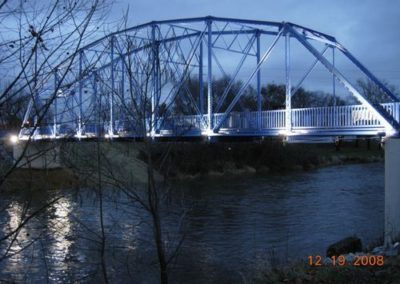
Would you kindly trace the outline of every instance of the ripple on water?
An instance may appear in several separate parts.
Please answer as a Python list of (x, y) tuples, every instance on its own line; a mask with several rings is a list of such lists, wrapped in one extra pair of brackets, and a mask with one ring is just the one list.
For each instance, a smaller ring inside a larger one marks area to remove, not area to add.
[[(205, 279), (210, 282), (241, 282), (243, 277), (253, 274), (271, 264), (276, 254), (282, 257), (302, 258), (310, 254), (323, 254), (328, 245), (351, 234), (357, 234), (367, 243), (379, 237), (383, 230), (383, 164), (363, 164), (332, 167), (309, 171), (263, 177), (251, 176), (222, 179), (208, 179), (174, 184), (171, 199), (171, 208), (178, 213), (181, 205), (181, 192), (185, 197), (185, 203), (190, 209), (187, 214), (185, 226), (186, 236), (174, 267), (174, 279), (179, 282), (196, 279), (201, 284)], [(62, 283), (86, 277), (99, 269), (99, 203), (96, 195), (90, 189), (83, 189), (76, 195), (69, 190), (57, 191), (63, 197), (53, 207), (21, 229), (15, 242), (11, 244), (9, 254), (28, 247), (21, 252), (11, 256), (0, 263), (0, 277), (22, 282), (28, 272), (31, 278), (38, 282), (48, 277), (55, 282)], [(139, 282), (157, 283), (155, 253), (148, 218), (141, 218), (143, 212), (130, 206), (123, 194), (116, 194), (104, 203), (104, 212), (107, 241), (107, 262), (115, 279), (128, 281), (132, 277)], [(6, 205), (6, 210), (0, 212), (1, 234), (5, 234), (19, 225), (24, 206), (29, 199), (29, 194), (21, 192), (14, 196), (7, 196), (0, 201), (1, 209)], [(177, 217), (173, 214), (166, 219), (166, 229), (172, 238), (168, 244), (173, 243), (177, 230)], [(32, 209), (37, 208), (46, 200), (53, 198), (55, 193), (40, 192), (32, 202)], [(7, 247), (4, 242), (0, 246), (0, 253), (4, 254)]]

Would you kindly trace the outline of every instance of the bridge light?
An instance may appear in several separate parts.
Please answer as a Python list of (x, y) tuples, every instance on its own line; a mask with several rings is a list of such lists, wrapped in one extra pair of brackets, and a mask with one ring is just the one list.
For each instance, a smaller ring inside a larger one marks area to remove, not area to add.
[(9, 138), (10, 142), (13, 144), (17, 144), (19, 140), (18, 136), (16, 135), (11, 135)]
[(397, 135), (399, 133), (393, 128), (386, 128), (386, 129), (385, 133), (387, 137), (389, 137)]
[(207, 129), (201, 132), (203, 133), (200, 133), (204, 136), (209, 136), (207, 137), (211, 136), (215, 136), (213, 135), (215, 134), (212, 129)]
[(286, 130), (279, 130), (278, 133), (280, 135), (285, 136), (289, 135), (289, 132)]
[[(119, 136), (115, 134), (111, 134), (107, 133), (103, 136), (107, 139), (115, 138), (119, 137)], [(148, 134), (147, 136), (149, 136)]]
[(75, 134), (75, 138), (76, 138), (80, 139), (85, 137), (85, 135), (82, 135), (82, 134), (78, 132), (78, 133)]

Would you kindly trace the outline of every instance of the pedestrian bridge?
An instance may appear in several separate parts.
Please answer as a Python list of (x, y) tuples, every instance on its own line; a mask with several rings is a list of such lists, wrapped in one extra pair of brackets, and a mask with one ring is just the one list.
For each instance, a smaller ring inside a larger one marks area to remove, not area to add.
[[(388, 137), (398, 134), (400, 127), (400, 104), (398, 98), (332, 36), (291, 23), (209, 17), (156, 21), (112, 33), (82, 47), (75, 53), (62, 60), (45, 74), (32, 94), (19, 135), (19, 140), (122, 138), (166, 137), (175, 138), (180, 137), (263, 136), (306, 137), (325, 136), (330, 137), (358, 135)], [(292, 101), (299, 89), (318, 64), (323, 66), (331, 77), (333, 103), (325, 106), (292, 107)], [(282, 55), (285, 90), (285, 108), (272, 110), (263, 109), (263, 101), (268, 94), (262, 94), (262, 85), (268, 82), (268, 74), (263, 74), (263, 66), (267, 65), (274, 52)], [(340, 69), (334, 58), (339, 55), (353, 65), (379, 92), (366, 96)], [(295, 48), (304, 50), (312, 59), (301, 76), (295, 80), (292, 69), (299, 57)], [(336, 105), (336, 84), (342, 85), (359, 104), (349, 105)], [(243, 107), (241, 101), (245, 96), (252, 96), (256, 104), (253, 109)], [(216, 89), (215, 80), (219, 77), (230, 78), (222, 88)], [(239, 81), (241, 86), (233, 92), (234, 84)], [(329, 49), (332, 57), (325, 55)]]

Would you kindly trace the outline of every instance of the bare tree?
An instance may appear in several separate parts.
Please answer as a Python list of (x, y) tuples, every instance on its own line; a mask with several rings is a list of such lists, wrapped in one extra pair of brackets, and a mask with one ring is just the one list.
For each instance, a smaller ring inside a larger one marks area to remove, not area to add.
[[(2, 0), (0, 4), (0, 68), (2, 73), (3, 83), (0, 90), (0, 121), (8, 121), (5, 127), (9, 127), (10, 120), (17, 122), (22, 108), (27, 108), (31, 110), (31, 115), (25, 118), (26, 127), (29, 138), (24, 144), (22, 153), (16, 160), (8, 159), (8, 164), (4, 161), (8, 158), (1, 156), (0, 187), (0, 194), (4, 194), (6, 187), (5, 181), (17, 167), (23, 166), (23, 159), (26, 153), (33, 134), (41, 123), (51, 111), (52, 102), (57, 98), (60, 89), (67, 84), (74, 65), (81, 47), (95, 36), (99, 26), (104, 20), (109, 4), (107, 0), (75, 1), (70, 0), (42, 1), (12, 1)], [(18, 224), (11, 228), (5, 228), (0, 236), (0, 243), (2, 250), (1, 261), (26, 248), (24, 245), (19, 251), (10, 253), (10, 249), (18, 239), (23, 228), (33, 219), (57, 202), (59, 198), (58, 196), (37, 209), (32, 209), (28, 200), (18, 216)], [(50, 81), (55, 83), (51, 89), (46, 89)], [(1, 210), (5, 210), (10, 204), (4, 204)], [(44, 154), (45, 150), (41, 153), (37, 153), (37, 157)], [(0, 151), (0, 155), (5, 156), (4, 151)], [(53, 79), (57, 71), (57, 80)]]
[[(366, 80), (360, 79), (358, 80), (357, 81), (357, 85), (363, 95), (375, 104), (378, 104), (386, 102), (391, 102), (390, 98), (388, 98), (387, 94), (376, 84), (371, 80), (369, 79)], [(390, 85), (386, 82), (383, 82), (384, 84), (390, 91), (394, 93), (396, 92), (396, 88), (394, 86)]]
[[(30, 102), (26, 106), (31, 112), (31, 117), (35, 119), (34, 123), (28, 117), (25, 122), (30, 126), (28, 134), (32, 135), (42, 120), (44, 120), (49, 111), (51, 105), (57, 96), (58, 91), (68, 78), (69, 73), (78, 56), (78, 51), (82, 45), (94, 36), (96, 29), (103, 19), (107, 2), (103, 0), (84, 1), (58, 0), (51, 3), (35, 1), (11, 1), (3, 0), (0, 6), (0, 66), (3, 71), (8, 83), (3, 86), (0, 93), (0, 110), (12, 101), (24, 100)], [(10, 168), (2, 173), (0, 177), (0, 184), (4, 182), (5, 178), (16, 168), (25, 152), (25, 150), (19, 160), (12, 164)], [(54, 81), (55, 72), (58, 72), (57, 81), (51, 91), (46, 88), (50, 81)], [(30, 142), (29, 138), (26, 145)]]
[[(95, 182), (99, 195), (100, 200), (104, 197), (103, 190), (108, 187), (113, 187), (123, 192), (130, 201), (132, 206), (140, 208), (148, 216), (143, 216), (143, 220), (150, 218), (150, 227), (152, 232), (161, 283), (168, 283), (169, 266), (176, 257), (184, 239), (184, 232), (177, 238), (175, 234), (171, 239), (166, 227), (166, 218), (169, 209), (167, 205), (170, 200), (170, 187), (167, 181), (168, 171), (168, 156), (174, 144), (170, 144), (161, 155), (155, 157), (154, 135), (158, 132), (161, 123), (166, 123), (171, 119), (172, 97), (176, 95), (183, 86), (166, 64), (161, 64), (162, 60), (176, 48), (173, 44), (162, 44), (157, 42), (141, 45), (139, 32), (152, 32), (148, 30), (132, 32), (122, 32), (109, 38), (117, 50), (113, 61), (107, 65), (115, 70), (95, 70), (91, 78), (94, 91), (97, 95), (94, 114), (97, 118), (98, 136), (104, 135), (112, 140), (114, 134), (127, 135), (131, 139), (135, 149), (133, 155), (123, 156), (116, 142), (104, 143), (96, 142), (96, 148), (89, 146), (85, 149), (92, 148), (91, 158), (86, 159), (84, 164), (76, 167), (78, 173)], [(100, 253), (104, 281), (107, 281), (106, 244), (107, 231), (103, 222), (103, 213), (102, 200), (99, 209), (101, 213), (101, 233), (102, 237)], [(167, 84), (173, 84), (172, 91), (162, 99), (160, 90)], [(176, 224), (178, 232), (183, 227), (185, 211), (183, 208)], [(188, 77), (190, 72), (183, 70), (183, 76)], [(177, 130), (176, 135), (182, 134), (182, 130)], [(114, 71), (113, 79), (109, 78)], [(164, 113), (161, 120), (160, 112)], [(118, 124), (114, 119), (118, 117)], [(142, 160), (137, 159), (138, 154)], [(77, 160), (83, 161), (79, 156)], [(66, 151), (71, 154), (71, 149)], [(160, 173), (164, 173), (164, 179)], [(135, 179), (139, 176), (141, 180)]]
[[(106, 133), (111, 139), (117, 130), (111, 117), (121, 116), (120, 122), (125, 125), (125, 130), (135, 137), (141, 137), (142, 141), (136, 144), (138, 151), (144, 155), (143, 169), (146, 176), (144, 188), (126, 178), (131, 168), (121, 174), (120, 168), (112, 166), (122, 161), (116, 161), (107, 156), (100, 142), (96, 143), (96, 159), (91, 161), (91, 166), (78, 169), (81, 174), (86, 174), (94, 180), (99, 198), (100, 226), (99, 244), (103, 281), (108, 282), (107, 243), (107, 231), (104, 222), (103, 189), (107, 186), (113, 186), (125, 192), (131, 201), (132, 206), (138, 206), (143, 209), (151, 220), (153, 239), (158, 259), (161, 283), (168, 283), (168, 267), (176, 256), (184, 237), (170, 241), (165, 224), (165, 205), (169, 199), (169, 188), (167, 183), (160, 178), (158, 172), (168, 170), (167, 159), (170, 149), (168, 148), (158, 160), (154, 159), (153, 138), (161, 123), (166, 123), (174, 96), (183, 88), (182, 81), (175, 75), (176, 71), (170, 69), (159, 63), (176, 51), (173, 43), (145, 43), (139, 51), (140, 37), (134, 33), (120, 33), (120, 43), (125, 45), (123, 49), (119, 49), (115, 46), (118, 59), (111, 59), (112, 69), (117, 61), (122, 62), (119, 68), (124, 68), (124, 72), (120, 71), (126, 82), (126, 86), (116, 87), (110, 85), (108, 69), (97, 70), (96, 62), (101, 58), (93, 58), (92, 62), (86, 65), (84, 70), (76, 71), (77, 61), (82, 53), (80, 48), (92, 38), (105, 12), (106, 3), (100, 0), (81, 2), (69, 0), (57, 0), (51, 5), (32, 2), (9, 3), (5, 0), (0, 7), (2, 22), (11, 21), (15, 22), (15, 33), (2, 33), (0, 63), (2, 67), (13, 66), (10, 76), (0, 95), (0, 106), (5, 106), (8, 102), (21, 96), (29, 102), (27, 106), (28, 110), (24, 118), (22, 127), (29, 137), (21, 156), (0, 175), (0, 185), (21, 164), (22, 158), (26, 155), (32, 136), (39, 127), (48, 123), (52, 115), (52, 109), (61, 92), (66, 96), (73, 97), (77, 95), (72, 89), (84, 81), (93, 80), (93, 85), (98, 86), (99, 95), (92, 111), (97, 117), (96, 122), (99, 135), (103, 135), (101, 129), (106, 129)], [(172, 83), (174, 88), (162, 102), (160, 91), (163, 85)], [(37, 214), (43, 210), (25, 215), (21, 222), (22, 226)], [(4, 240), (17, 236), (20, 231), (17, 229), (4, 236)], [(117, 108), (103, 102), (112, 99), (116, 101)], [(189, 73), (186, 67), (182, 72), (184, 78), (189, 78)], [(110, 44), (114, 46), (114, 37), (110, 36)], [(79, 121), (79, 125), (90, 122), (86, 121)], [(159, 118), (163, 112), (163, 121)], [(64, 113), (71, 110), (64, 108)], [(178, 228), (183, 224), (179, 221)]]
[[(165, 226), (167, 205), (169, 200), (170, 188), (167, 181), (169, 167), (167, 160), (174, 143), (172, 143), (156, 158), (153, 150), (158, 147), (154, 143), (154, 137), (159, 131), (161, 124), (165, 124), (176, 119), (172, 110), (176, 96), (186, 88), (185, 83), (190, 77), (189, 66), (188, 62), (182, 62), (183, 70), (173, 70), (170, 65), (164, 63), (170, 61), (178, 49), (175, 43), (171, 43), (155, 40), (157, 28), (153, 26), (147, 32), (152, 34), (152, 43), (141, 52), (134, 51), (139, 42), (135, 34), (124, 34), (126, 46), (126, 53), (120, 54), (121, 59), (124, 66), (129, 84), (128, 93), (128, 99), (121, 97), (121, 92), (115, 94), (121, 101), (121, 111), (128, 121), (135, 121), (139, 123), (131, 126), (130, 130), (142, 138), (142, 142), (136, 144), (146, 164), (147, 180), (145, 184), (145, 194), (142, 194), (138, 188), (115, 179), (117, 186), (122, 189), (133, 202), (148, 212), (152, 221), (153, 238), (156, 249), (159, 266), (161, 283), (168, 283), (168, 273), (171, 262), (175, 259), (184, 239), (184, 232), (173, 241), (169, 239), (168, 233)], [(176, 226), (181, 229), (183, 225), (182, 221), (186, 211), (182, 209), (180, 220)], [(175, 136), (183, 135), (186, 129), (173, 129)], [(164, 94), (160, 91), (168, 84), (172, 86), (170, 91)], [(164, 173), (164, 178), (160, 178), (160, 173)], [(176, 78), (177, 74), (181, 75), (181, 79)], [(195, 48), (189, 57), (193, 57)]]

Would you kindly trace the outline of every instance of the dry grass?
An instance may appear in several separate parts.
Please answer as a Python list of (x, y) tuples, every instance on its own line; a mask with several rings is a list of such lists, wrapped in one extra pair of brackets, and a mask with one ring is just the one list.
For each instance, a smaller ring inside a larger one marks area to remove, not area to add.
[(7, 191), (15, 189), (24, 189), (28, 188), (37, 189), (47, 189), (70, 188), (77, 187), (83, 185), (84, 181), (80, 180), (71, 170), (64, 168), (58, 169), (39, 170), (29, 169), (17, 169), (13, 171), (2, 186), (2, 190), (3, 189)]

